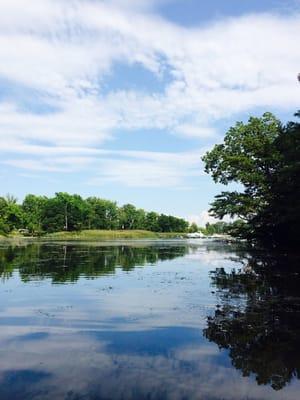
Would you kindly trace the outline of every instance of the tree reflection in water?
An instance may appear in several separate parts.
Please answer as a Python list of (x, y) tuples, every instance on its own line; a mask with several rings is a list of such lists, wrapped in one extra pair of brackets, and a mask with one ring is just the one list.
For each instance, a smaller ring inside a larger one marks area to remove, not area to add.
[(233, 366), (242, 372), (243, 376), (255, 375), (258, 384), (270, 385), (275, 390), (280, 390), (294, 378), (300, 378), (300, 281), (299, 258), (283, 256), (275, 257), (248, 256), (241, 270), (234, 269), (230, 272), (226, 272), (223, 268), (217, 269), (211, 273), (212, 283), (215, 288), (219, 302), (213, 316), (208, 317), (207, 327), (204, 331), (204, 336), (218, 345), (220, 349), (228, 349)]
[(170, 260), (184, 256), (188, 251), (188, 246), (182, 245), (165, 246), (145, 245), (122, 245), (116, 246), (102, 245), (87, 245), (81, 246), (77, 244), (38, 244), (34, 243), (26, 246), (12, 246), (0, 248), (0, 276), (2, 280), (6, 280), (12, 277), (14, 270), (17, 270), (23, 282), (34, 280), (51, 279), (55, 284), (70, 282), (76, 282), (81, 276), (92, 279), (98, 277), (114, 274), (117, 268), (127, 271), (133, 270), (137, 266), (142, 266), (148, 264), (155, 264), (159, 261)]

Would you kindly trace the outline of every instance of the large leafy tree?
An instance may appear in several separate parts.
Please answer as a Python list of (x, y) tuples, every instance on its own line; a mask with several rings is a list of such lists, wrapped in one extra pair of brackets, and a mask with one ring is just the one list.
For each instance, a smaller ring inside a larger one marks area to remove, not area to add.
[(25, 198), (22, 204), (22, 208), (24, 213), (24, 219), (25, 225), (29, 232), (33, 234), (38, 234), (42, 233), (42, 221), (45, 207), (48, 199), (44, 196), (37, 196), (32, 194), (28, 194)]
[(21, 206), (17, 203), (17, 199), (10, 195), (5, 196), (7, 197), (0, 197), (0, 233), (6, 234), (16, 229), (22, 228), (24, 220), (24, 217)]
[(158, 223), (159, 229), (162, 232), (185, 232), (188, 230), (188, 226), (189, 226), (188, 222), (183, 219), (172, 216), (161, 214), (158, 219)]
[(87, 222), (89, 209), (86, 202), (78, 195), (72, 195), (63, 192), (59, 192), (52, 198), (48, 199), (44, 207), (43, 220), (43, 229), (50, 232), (60, 231), (64, 230), (69, 231), (79, 230), (85, 227)]
[(126, 204), (120, 208), (119, 211), (119, 220), (120, 228), (123, 229), (144, 229), (145, 227), (145, 217), (146, 215), (144, 210), (140, 209), (138, 209), (134, 206), (130, 204)]
[[(283, 210), (282, 219), (286, 219), (287, 215), (285, 201), (292, 199), (292, 192), (299, 192), (299, 188), (296, 183), (300, 157), (299, 146), (299, 123), (290, 123), (285, 126), (270, 113), (266, 113), (260, 118), (251, 117), (247, 124), (239, 122), (226, 133), (223, 143), (217, 145), (203, 157), (206, 172), (211, 174), (215, 182), (225, 185), (232, 183), (239, 183), (243, 190), (223, 191), (215, 198), (210, 211), (213, 215), (221, 219), (226, 215), (240, 219), (233, 226), (234, 233), (249, 238), (266, 239), (270, 242), (279, 242), (282, 232), (276, 234), (276, 239), (274, 234), (277, 222), (274, 213), (281, 202)], [(299, 208), (293, 215), (295, 219), (293, 223), (299, 220)]]
[(116, 203), (108, 200), (102, 199), (95, 197), (91, 197), (86, 200), (89, 207), (89, 229), (116, 229), (118, 225), (118, 211)]
[(155, 212), (150, 212), (146, 214), (145, 221), (145, 228), (148, 230), (156, 232), (159, 231), (159, 227), (158, 222), (159, 214)]
[[(274, 175), (271, 185), (271, 193), (269, 205), (264, 212), (258, 215), (255, 220), (257, 234), (262, 238), (266, 237), (275, 243), (279, 243), (282, 245), (296, 248), (300, 243), (299, 227), (300, 223), (300, 123), (296, 122), (289, 122), (286, 126), (282, 127), (281, 133), (275, 142), (276, 147), (280, 153), (281, 158), (279, 167)], [(300, 118), (300, 111), (295, 115)]]
[(219, 195), (217, 195), (212, 207), (212, 211), (215, 216), (222, 218), (226, 215), (237, 216), (245, 221), (249, 221), (257, 214), (258, 210), (265, 206), (269, 192), (272, 175), (276, 169), (280, 160), (280, 154), (275, 145), (275, 139), (279, 136), (281, 129), (281, 124), (271, 113), (265, 113), (262, 118), (257, 118), (251, 117), (247, 124), (239, 122), (226, 133), (223, 144), (217, 145), (202, 158), (205, 163), (205, 171), (211, 174), (215, 182), (227, 185), (232, 182), (237, 182), (242, 184), (244, 188), (244, 192), (232, 191), (224, 191)]
[(5, 234), (9, 233), (9, 228), (7, 224), (6, 217), (7, 203), (5, 198), (4, 197), (0, 197), (0, 234)]

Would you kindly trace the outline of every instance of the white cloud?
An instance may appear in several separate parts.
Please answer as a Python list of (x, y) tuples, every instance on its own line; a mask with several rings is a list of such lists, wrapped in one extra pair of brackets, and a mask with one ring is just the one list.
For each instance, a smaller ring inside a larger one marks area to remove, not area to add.
[(202, 176), (200, 155), (202, 150), (198, 152), (176, 153), (142, 152), (120, 152), (119, 155), (127, 157), (125, 159), (109, 158), (101, 161), (97, 164), (99, 165), (97, 176), (89, 181), (89, 184), (96, 185), (102, 185), (108, 182), (113, 182), (132, 187), (184, 187), (188, 178)]
[[(217, 219), (210, 215), (208, 211), (207, 210), (203, 210), (197, 215), (191, 215), (186, 218), (186, 219), (191, 223), (195, 222), (198, 226), (203, 227), (207, 224), (205, 223), (215, 223), (220, 221), (221, 220)], [(226, 217), (221, 221), (229, 222), (233, 220), (228, 217)]]
[[(109, 158), (100, 147), (114, 136), (114, 130), (160, 129), (189, 138), (209, 140), (216, 135), (214, 125), (218, 120), (258, 107), (295, 110), (299, 104), (299, 89), (296, 79), (299, 68), (299, 56), (294, 42), (300, 33), (300, 14), (296, 12), (292, 15), (251, 15), (219, 21), (202, 28), (184, 28), (169, 22), (154, 14), (158, 0), (117, 0), (109, 1), (71, 0), (67, 1), (53, 0), (0, 0), (0, 78), (38, 94), (56, 112), (40, 113), (33, 109), (21, 109), (18, 97), (0, 104), (0, 151), (14, 150), (19, 153), (39, 155), (40, 159), (7, 160), (20, 168), (56, 170), (64, 167), (47, 165), (47, 156), (56, 152), (61, 156), (91, 157), (88, 163), (79, 163), (79, 168), (95, 162), (93, 157), (100, 157), (101, 173), (92, 182), (107, 180), (121, 182), (134, 186), (155, 185), (163, 176), (168, 185), (176, 185), (194, 171), (192, 165), (178, 167), (175, 161), (152, 160), (139, 153), (138, 160), (133, 160), (133, 152), (128, 160)], [(156, 93), (134, 89), (102, 91), (112, 72), (113, 66), (120, 62), (131, 66), (140, 65), (161, 78), (161, 90)], [(164, 72), (172, 79), (163, 80)]]
[(191, 223), (195, 222), (198, 226), (203, 227), (207, 224), (205, 223), (214, 223), (218, 221), (218, 220), (211, 216), (210, 216), (208, 211), (203, 211), (196, 215), (191, 215), (187, 217), (187, 220)]
[(71, 146), (84, 146), (88, 144), (102, 142), (110, 137), (109, 130), (112, 126), (109, 115), (103, 115), (92, 97), (87, 98), (72, 98), (69, 102), (65, 102), (63, 111), (43, 115), (19, 111), (17, 107), (11, 104), (0, 104), (0, 138), (3, 140), (22, 140), (23, 142), (42, 141), (49, 144)]
[(92, 161), (92, 159), (88, 157), (67, 157), (65, 156), (61, 158), (58, 157), (54, 158), (44, 158), (43, 160), (37, 159), (12, 159), (6, 160), (2, 162), (4, 165), (8, 165), (26, 170), (38, 171), (57, 172), (74, 172), (82, 169), (89, 165)]
[(204, 148), (200, 148), (191, 152), (178, 152), (176, 153), (166, 152), (137, 151), (96, 149), (89, 147), (80, 148), (78, 147), (54, 147), (29, 145), (25, 145), (16, 141), (12, 142), (0, 143), (0, 151), (8, 153), (28, 153), (28, 158), (9, 158), (1, 162), (3, 165), (7, 165), (24, 170), (33, 171), (64, 173), (69, 173), (76, 172), (80, 170), (87, 170), (93, 177), (86, 180), (89, 185), (101, 186), (109, 183), (115, 183), (131, 187), (169, 187), (186, 188), (188, 179), (192, 177), (198, 177), (203, 175), (201, 157), (205, 150)]

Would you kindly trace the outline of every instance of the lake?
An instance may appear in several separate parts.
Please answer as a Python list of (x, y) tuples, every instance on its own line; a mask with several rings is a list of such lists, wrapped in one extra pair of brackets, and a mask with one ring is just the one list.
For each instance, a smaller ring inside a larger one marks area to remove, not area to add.
[(299, 259), (248, 251), (235, 245), (202, 240), (171, 240), (167, 241), (138, 241), (114, 243), (33, 243), (14, 245), (0, 244), (0, 400), (64, 399), (68, 400), (149, 399), (186, 399), (225, 400), (300, 399), (300, 294)]

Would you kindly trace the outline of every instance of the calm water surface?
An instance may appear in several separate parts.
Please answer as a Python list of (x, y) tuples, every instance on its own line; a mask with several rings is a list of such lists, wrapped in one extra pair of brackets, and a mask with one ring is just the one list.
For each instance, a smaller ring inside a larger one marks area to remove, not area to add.
[(300, 284), (298, 260), (285, 257), (271, 257), (264, 254), (250, 254), (231, 245), (201, 241), (156, 241), (112, 244), (63, 243), (33, 244), (14, 246), (0, 245), (0, 400), (65, 399), (69, 400), (132, 399), (206, 399), (254, 399), (300, 399)]

